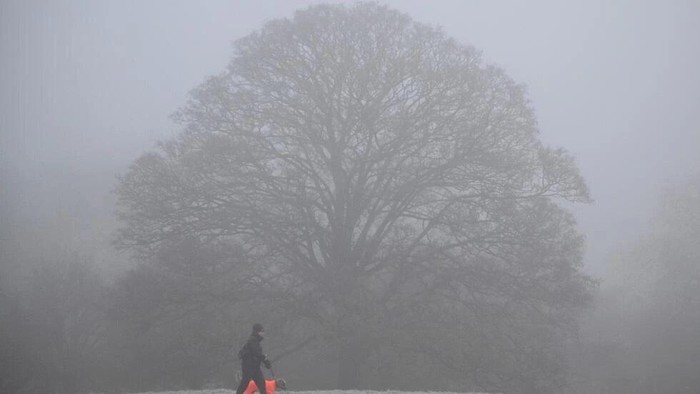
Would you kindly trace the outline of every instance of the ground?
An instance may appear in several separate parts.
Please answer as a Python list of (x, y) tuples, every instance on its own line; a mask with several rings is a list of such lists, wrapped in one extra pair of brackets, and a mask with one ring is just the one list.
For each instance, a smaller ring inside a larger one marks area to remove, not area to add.
[[(486, 393), (463, 393), (431, 392), (415, 392), (393, 391), (394, 390), (386, 391), (375, 391), (353, 390), (340, 390), (318, 391), (290, 391), (286, 390), (275, 392), (282, 394), (488, 394)], [(137, 393), (140, 394), (234, 394), (235, 391), (223, 389), (208, 389), (210, 390), (190, 391), (179, 391), (157, 392)]]

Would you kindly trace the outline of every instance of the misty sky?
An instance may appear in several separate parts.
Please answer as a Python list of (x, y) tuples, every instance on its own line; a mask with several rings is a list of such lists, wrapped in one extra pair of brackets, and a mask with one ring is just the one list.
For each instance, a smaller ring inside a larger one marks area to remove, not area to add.
[[(185, 103), (187, 92), (209, 76), (223, 70), (230, 56), (232, 41), (262, 27), (265, 21), (293, 15), (293, 10), (320, 2), (293, 0), (257, 1), (96, 1), (46, 1), (0, 0), (0, 223), (4, 258), (22, 256), (38, 245), (39, 255), (57, 246), (94, 252), (108, 244), (113, 227), (111, 194), (117, 178), (135, 158), (178, 130), (167, 117)], [(641, 234), (652, 215), (661, 192), (700, 173), (700, 0), (651, 1), (625, 0), (537, 1), (396, 1), (381, 1), (424, 23), (441, 26), (448, 35), (482, 50), (485, 61), (503, 67), (514, 80), (527, 85), (545, 144), (564, 147), (575, 156), (596, 203), (573, 207), (582, 230), (588, 238), (586, 271), (603, 276), (607, 255)], [(30, 247), (24, 241), (29, 237), (45, 239)]]

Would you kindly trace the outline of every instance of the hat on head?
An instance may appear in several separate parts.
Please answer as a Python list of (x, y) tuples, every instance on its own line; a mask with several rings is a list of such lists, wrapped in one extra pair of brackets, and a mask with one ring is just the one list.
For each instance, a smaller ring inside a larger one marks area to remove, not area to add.
[(259, 323), (255, 323), (253, 326), (253, 333), (258, 333), (264, 331), (263, 325)]

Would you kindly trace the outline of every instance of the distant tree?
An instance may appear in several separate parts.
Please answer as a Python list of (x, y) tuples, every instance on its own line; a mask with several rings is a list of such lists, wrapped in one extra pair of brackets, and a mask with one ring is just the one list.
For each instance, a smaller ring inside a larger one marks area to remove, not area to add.
[(26, 331), (16, 292), (9, 289), (7, 285), (3, 286), (4, 280), (0, 284), (0, 392), (19, 392), (31, 379), (28, 366), (30, 359), (27, 349)]
[(20, 392), (84, 393), (90, 391), (100, 384), (101, 372), (102, 333), (105, 327), (102, 309), (106, 287), (99, 276), (91, 269), (88, 261), (80, 257), (73, 256), (57, 258), (38, 265), (22, 285), (11, 294), (11, 309), (2, 311), (2, 339), (12, 341), (2, 345), (4, 349), (2, 356), (3, 371), (12, 373), (0, 382), (3, 391)]
[(697, 373), (697, 366), (700, 359), (700, 340), (697, 334), (700, 323), (700, 244), (697, 239), (700, 232), (700, 178), (683, 188), (666, 193), (648, 232), (631, 247), (621, 251), (613, 261), (611, 278), (603, 289), (607, 302), (598, 308), (609, 316), (599, 323), (597, 337), (607, 338), (608, 348), (617, 347), (604, 369), (593, 375), (593, 379), (602, 382), (610, 392), (655, 393), (659, 392), (696, 393), (700, 391), (700, 378)]
[[(373, 3), (350, 6), (320, 5), (296, 13), (293, 19), (276, 20), (238, 42), (228, 68), (192, 91), (189, 103), (174, 116), (185, 127), (182, 133), (136, 161), (118, 185), (118, 213), (122, 226), (117, 243), (147, 260), (189, 238), (207, 245), (228, 244), (240, 254), (235, 261), (254, 262), (243, 279), (257, 294), (315, 327), (320, 340), (337, 348), (338, 388), (359, 387), (365, 379), (369, 358), (409, 351), (419, 360), (431, 360), (429, 372), (450, 365), (451, 376), (475, 386), (503, 387), (527, 380), (535, 387), (558, 365), (548, 346), (571, 321), (572, 312), (586, 300), (592, 283), (581, 272), (581, 241), (572, 219), (553, 200), (588, 201), (588, 191), (571, 158), (562, 149), (548, 149), (538, 140), (536, 122), (523, 90), (496, 67), (483, 64), (477, 51), (448, 39), (441, 31), (416, 23), (406, 16)], [(475, 346), (501, 343), (503, 352), (481, 352), (482, 360), (469, 356)]]

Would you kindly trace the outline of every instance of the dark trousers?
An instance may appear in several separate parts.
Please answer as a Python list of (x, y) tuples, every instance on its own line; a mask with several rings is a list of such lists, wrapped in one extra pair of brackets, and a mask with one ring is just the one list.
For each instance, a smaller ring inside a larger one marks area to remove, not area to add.
[(236, 394), (243, 394), (249, 383), (252, 379), (258, 388), (259, 394), (266, 394), (266, 386), (264, 376), (261, 369), (258, 367), (252, 367), (242, 366), (242, 374), (240, 383), (236, 391)]

